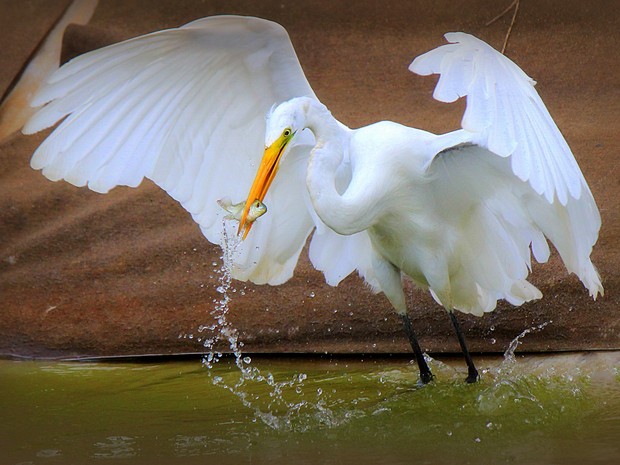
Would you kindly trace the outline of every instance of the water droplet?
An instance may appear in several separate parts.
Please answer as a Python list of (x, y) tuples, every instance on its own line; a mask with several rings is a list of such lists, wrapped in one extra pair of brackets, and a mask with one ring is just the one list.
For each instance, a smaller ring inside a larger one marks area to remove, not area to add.
[(243, 358), (243, 362), (246, 364), (250, 364), (251, 362), (251, 357), (247, 356)]
[(315, 296), (315, 292), (311, 291), (309, 294), (310, 299), (311, 298), (314, 298)]

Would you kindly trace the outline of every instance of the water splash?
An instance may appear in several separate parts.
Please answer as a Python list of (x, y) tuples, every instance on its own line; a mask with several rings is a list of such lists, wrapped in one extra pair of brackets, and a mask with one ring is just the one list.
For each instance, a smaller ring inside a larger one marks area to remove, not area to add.
[(516, 337), (512, 340), (504, 354), (504, 364), (508, 365), (512, 365), (516, 363), (515, 352), (524, 337), (534, 331), (539, 331), (545, 328), (547, 325), (552, 323), (552, 320), (549, 320), (538, 325), (528, 328), (523, 331)]
[(529, 371), (522, 372), (517, 371), (517, 363), (515, 352), (525, 336), (536, 331), (540, 331), (553, 322), (550, 320), (526, 329), (512, 340), (504, 354), (503, 359), (499, 366), (493, 370), (487, 371), (493, 378), (492, 384), (482, 389), (477, 398), (478, 405), (481, 411), (490, 412), (501, 412), (511, 404), (528, 405), (536, 409), (543, 408), (543, 403), (535, 393), (541, 390), (538, 385), (549, 382), (545, 378), (533, 377)]
[(243, 364), (241, 349), (243, 343), (239, 341), (238, 332), (227, 319), (227, 314), (229, 310), (230, 292), (232, 289), (232, 268), (237, 251), (241, 240), (234, 234), (230, 235), (225, 223), (223, 226), (223, 239), (221, 260), (223, 265), (216, 271), (219, 275), (219, 284), (216, 290), (222, 296), (218, 299), (214, 299), (214, 309), (210, 312), (213, 319), (213, 323), (209, 325), (203, 325), (199, 327), (199, 332), (203, 332), (207, 330), (212, 332), (212, 336), (204, 339), (203, 345), (209, 352), (207, 356), (203, 358), (203, 363), (209, 368), (219, 361), (223, 354), (215, 349), (220, 341), (224, 341), (228, 343), (229, 347), (235, 356), (237, 365)]
[[(217, 271), (219, 278), (219, 285), (216, 290), (220, 295), (219, 299), (214, 299), (214, 307), (211, 313), (214, 323), (199, 327), (199, 332), (210, 331), (212, 336), (204, 339), (203, 345), (208, 352), (203, 359), (203, 365), (207, 367), (214, 385), (226, 389), (237, 397), (243, 405), (254, 412), (255, 417), (269, 427), (278, 430), (306, 429), (310, 426), (297, 425), (294, 420), (304, 414), (315, 422), (330, 427), (340, 425), (344, 419), (337, 416), (328, 406), (328, 399), (321, 389), (317, 389), (315, 399), (305, 399), (304, 385), (307, 375), (300, 372), (285, 380), (279, 380), (270, 372), (263, 373), (257, 366), (252, 366), (252, 358), (242, 353), (243, 343), (240, 339), (238, 331), (227, 318), (231, 296), (235, 291), (233, 285), (232, 270), (241, 242), (238, 235), (231, 233), (223, 223), (221, 266)], [(227, 344), (233, 356), (238, 376), (234, 375), (232, 380), (227, 376), (215, 375), (212, 369), (223, 357), (223, 352), (216, 350), (222, 342)]]

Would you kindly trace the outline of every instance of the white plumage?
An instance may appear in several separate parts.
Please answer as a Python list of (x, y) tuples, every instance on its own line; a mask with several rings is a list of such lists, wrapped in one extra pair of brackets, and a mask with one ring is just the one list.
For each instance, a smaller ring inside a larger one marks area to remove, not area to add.
[(30, 134), (63, 121), (35, 152), (31, 165), (52, 180), (60, 179), (104, 193), (117, 185), (137, 186), (145, 176), (158, 184), (190, 212), (210, 242), (221, 243), (223, 213), (215, 201), (221, 197), (244, 198), (261, 162), (263, 150), (281, 144), (280, 152), (268, 168), (277, 173), (271, 185), (255, 179), (269, 209), (244, 241), (232, 276), (258, 283), (280, 284), (291, 277), (301, 249), (314, 229), (309, 258), (334, 286), (356, 269), (375, 290), (384, 292), (400, 315), (407, 314), (400, 273), (406, 273), (447, 309), (480, 315), (494, 309), (499, 298), (516, 305), (541, 297), (541, 292), (527, 281), (532, 255), (541, 263), (551, 254), (546, 240), (552, 241), (570, 272), (577, 274), (594, 298), (604, 290), (590, 257), (600, 226), (600, 217), (591, 192), (567, 144), (535, 90), (533, 81), (515, 64), (483, 42), (465, 33), (445, 34), (449, 43), (416, 58), (409, 69), (419, 74), (441, 74), (433, 97), (445, 102), (468, 98), (461, 129), (441, 136), (385, 121), (353, 131), (337, 121), (317, 99), (307, 82), (285, 30), (277, 24), (257, 18), (226, 16), (201, 19), (182, 27), (149, 34), (78, 57), (55, 72), (33, 101), (34, 106), (44, 105), (23, 129)]
[[(65, 119), (35, 152), (30, 165), (52, 180), (60, 179), (104, 193), (118, 185), (137, 186), (145, 176), (158, 184), (187, 209), (211, 242), (220, 244), (224, 212), (215, 201), (227, 196), (236, 201), (245, 196), (263, 149), (266, 114), (273, 105), (299, 95), (314, 95), (305, 78), (286, 32), (281, 26), (261, 19), (221, 16), (197, 20), (180, 28), (161, 31), (113, 45), (76, 58), (56, 71), (32, 102), (33, 106), (44, 105), (24, 127), (23, 133), (34, 133)], [(270, 214), (263, 218), (241, 249), (234, 277), (259, 283), (280, 284), (291, 277), (300, 251), (313, 226), (308, 214), (302, 207), (304, 167), (290, 156), (281, 169), (291, 174), (281, 176), (274, 188), (287, 193), (267, 201)]]

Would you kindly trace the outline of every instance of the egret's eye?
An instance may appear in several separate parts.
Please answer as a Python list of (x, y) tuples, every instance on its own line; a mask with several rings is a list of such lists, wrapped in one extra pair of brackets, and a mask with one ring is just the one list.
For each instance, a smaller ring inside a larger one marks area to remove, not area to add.
[(288, 128), (284, 130), (283, 135), (284, 137), (288, 137), (290, 136), (292, 131), (290, 131), (292, 130)]

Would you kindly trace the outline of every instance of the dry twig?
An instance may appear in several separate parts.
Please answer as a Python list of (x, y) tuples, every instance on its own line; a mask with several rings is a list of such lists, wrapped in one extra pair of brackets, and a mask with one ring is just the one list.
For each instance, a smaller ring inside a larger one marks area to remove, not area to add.
[(485, 26), (489, 26), (498, 20), (505, 15), (512, 9), (514, 8), (513, 14), (501, 51), (502, 54), (505, 54), (505, 52), (512, 29), (514, 25), (519, 8), (520, 0), (514, 0), (507, 8), (494, 18), (487, 22)]

